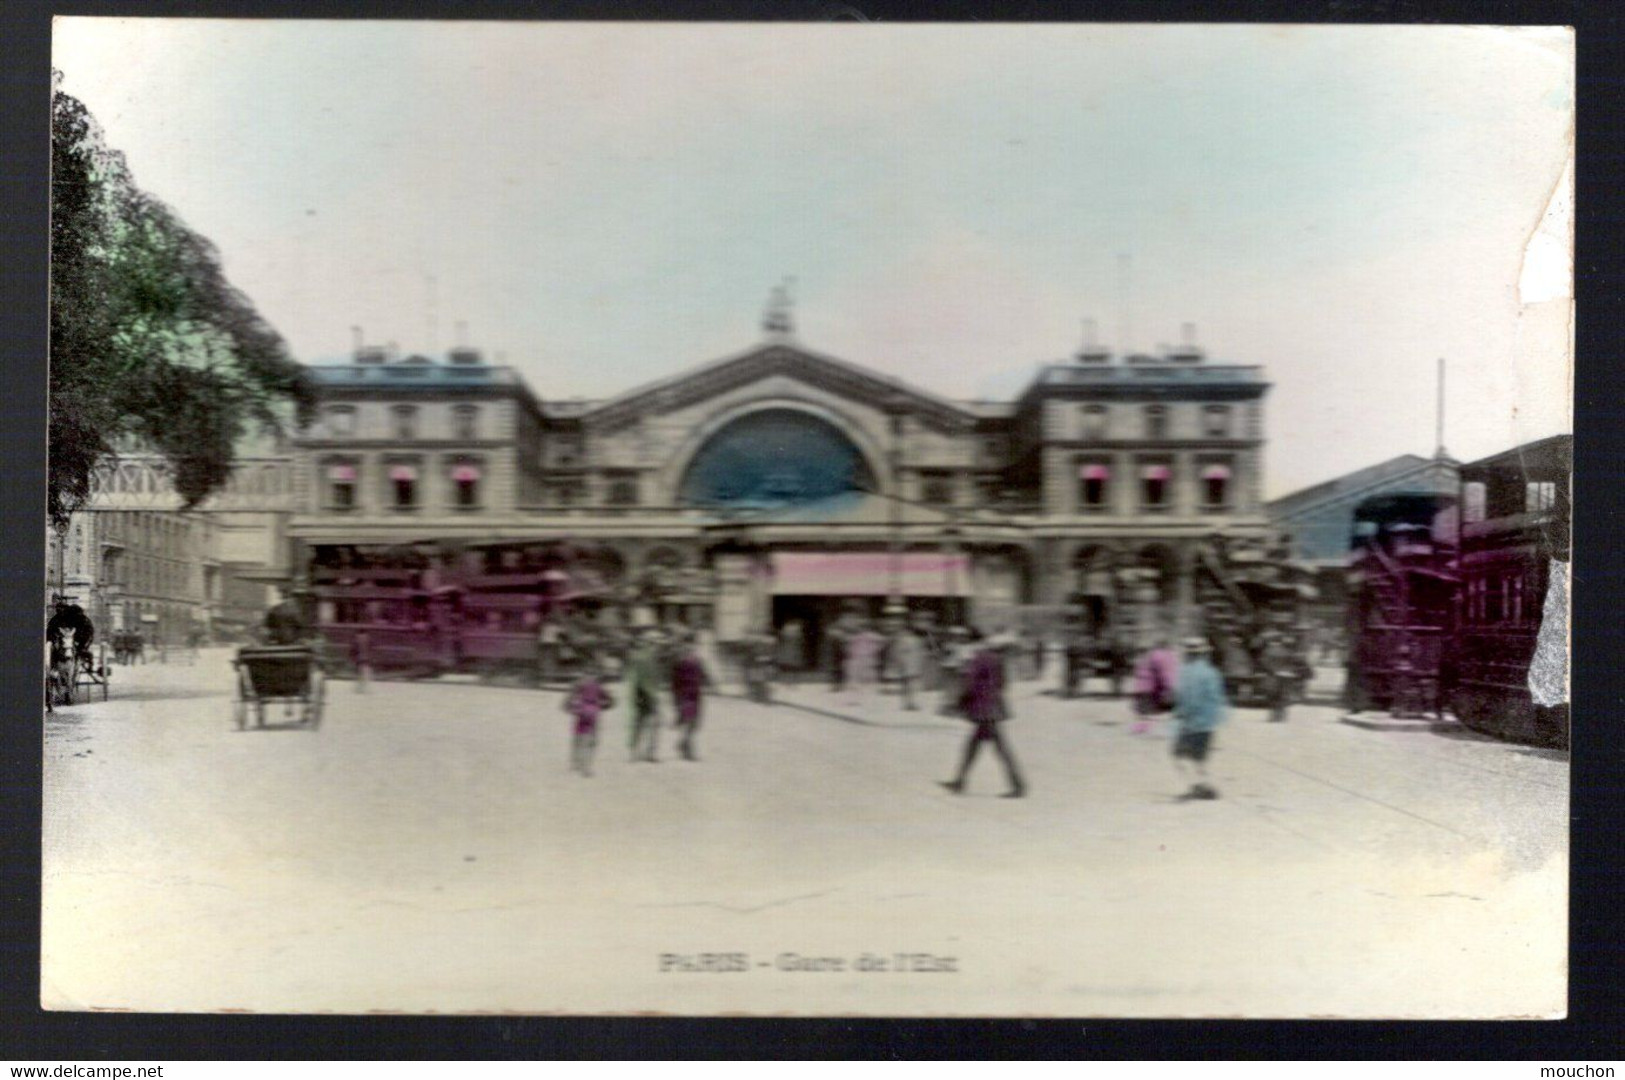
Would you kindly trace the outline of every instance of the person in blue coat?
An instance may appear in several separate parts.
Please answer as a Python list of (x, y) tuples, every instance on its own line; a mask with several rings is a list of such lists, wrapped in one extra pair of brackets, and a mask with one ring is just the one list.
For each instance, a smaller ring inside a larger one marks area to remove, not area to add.
[(1222, 677), (1211, 661), (1212, 647), (1205, 639), (1193, 637), (1183, 643), (1183, 659), (1176, 684), (1174, 715), (1178, 723), (1173, 750), (1174, 762), (1182, 777), (1192, 780), (1191, 786), (1181, 799), (1215, 799), (1219, 794), (1210, 781), (1207, 764), (1211, 751), (1214, 732), (1226, 719), (1228, 706)]

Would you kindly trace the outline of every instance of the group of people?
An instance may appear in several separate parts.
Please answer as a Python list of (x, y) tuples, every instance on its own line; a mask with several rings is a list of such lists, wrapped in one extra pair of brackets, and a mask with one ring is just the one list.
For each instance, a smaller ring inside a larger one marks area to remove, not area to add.
[[(714, 687), (712, 676), (700, 653), (698, 634), (687, 630), (669, 632), (657, 627), (637, 627), (623, 665), (624, 687), (628, 696), (630, 759), (634, 762), (659, 762), (658, 747), (664, 699), (669, 696), (674, 725), (679, 733), (676, 752), (685, 760), (697, 761), (696, 743), (706, 692)], [(591, 776), (602, 716), (615, 705), (601, 657), (592, 656), (583, 660), (563, 706), (572, 718), (571, 769), (583, 776)]]

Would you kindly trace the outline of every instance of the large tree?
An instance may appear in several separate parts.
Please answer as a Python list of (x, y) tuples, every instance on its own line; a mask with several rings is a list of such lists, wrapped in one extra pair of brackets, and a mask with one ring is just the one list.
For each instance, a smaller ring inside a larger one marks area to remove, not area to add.
[(82, 103), (61, 90), (61, 74), (55, 72), (53, 94), (48, 514), (59, 527), (90, 497), (92, 472), (122, 445), (136, 444), (163, 455), (171, 465), (176, 489), (186, 506), (195, 506), (229, 478), (236, 444), (251, 431), (280, 432), (309, 420), (314, 398), (306, 377), (281, 338), (226, 279), (212, 244), (188, 228), (167, 205), (136, 187), (121, 155), (107, 146), (99, 126)]

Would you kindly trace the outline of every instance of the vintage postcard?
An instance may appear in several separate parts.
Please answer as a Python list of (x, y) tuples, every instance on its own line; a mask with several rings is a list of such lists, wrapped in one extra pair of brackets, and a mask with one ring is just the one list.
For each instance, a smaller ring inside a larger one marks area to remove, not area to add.
[(41, 1001), (50, 1010), (846, 1016), (1549, 1018), (1566, 1014), (1573, 35), (1567, 28), (376, 22), (64, 17), (54, 23), (50, 484), (42, 657), (46, 738)]

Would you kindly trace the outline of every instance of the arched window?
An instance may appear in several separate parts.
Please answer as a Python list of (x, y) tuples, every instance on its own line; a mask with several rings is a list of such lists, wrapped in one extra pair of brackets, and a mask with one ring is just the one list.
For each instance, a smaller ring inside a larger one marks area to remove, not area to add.
[(358, 467), (356, 461), (345, 459), (336, 459), (327, 463), (325, 470), (325, 483), (326, 509), (338, 511), (347, 511), (355, 508), (357, 503)]
[(1167, 464), (1154, 462), (1141, 465), (1140, 473), (1142, 510), (1158, 511), (1167, 509), (1170, 504), (1171, 467)]
[(458, 459), (451, 464), (449, 477), (451, 484), (453, 508), (460, 510), (471, 510), (479, 508), (483, 475), (482, 463), (472, 459)]
[(1109, 463), (1102, 461), (1086, 461), (1079, 465), (1079, 508), (1086, 512), (1102, 512), (1109, 507), (1111, 470)]
[(1202, 466), (1201, 477), (1202, 509), (1210, 512), (1229, 508), (1231, 497), (1232, 474), (1229, 462), (1213, 461)]
[(407, 511), (415, 509), (419, 503), (419, 491), (420, 471), (416, 462), (406, 461), (396, 461), (387, 464), (387, 478), (389, 505), (396, 511)]

